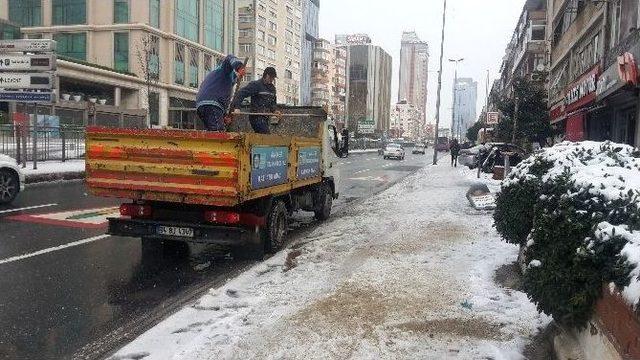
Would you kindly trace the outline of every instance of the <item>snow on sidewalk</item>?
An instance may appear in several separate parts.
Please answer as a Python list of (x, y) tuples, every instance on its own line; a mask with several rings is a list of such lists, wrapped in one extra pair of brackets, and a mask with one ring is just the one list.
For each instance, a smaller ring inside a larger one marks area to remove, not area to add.
[(461, 172), (444, 165), (423, 169), (390, 189), (356, 206), (319, 227), (294, 247), (302, 252), (295, 260), (298, 265), (287, 271), (284, 266), (289, 249), (256, 266), (221, 288), (212, 290), (196, 302), (162, 322), (119, 351), (112, 359), (349, 359), (518, 359), (525, 344), (550, 319), (539, 314), (523, 293), (502, 289), (492, 281), (494, 270), (502, 264), (513, 262), (517, 256), (517, 248), (500, 241), (492, 226), (490, 215), (473, 211), (464, 196), (471, 182)]
[(85, 160), (68, 160), (64, 162), (60, 161), (39, 161), (37, 164), (37, 169), (34, 171), (32, 162), (27, 162), (26, 168), (22, 169), (26, 176), (39, 175), (55, 174), (68, 173), (76, 173), (85, 171)]

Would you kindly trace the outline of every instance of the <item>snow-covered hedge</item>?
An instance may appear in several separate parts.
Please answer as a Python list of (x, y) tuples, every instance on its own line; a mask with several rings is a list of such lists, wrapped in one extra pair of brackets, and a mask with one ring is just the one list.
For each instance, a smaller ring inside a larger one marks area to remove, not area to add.
[[(496, 227), (507, 241), (524, 245), (528, 269), (525, 275), (524, 288), (540, 309), (564, 324), (580, 326), (585, 325), (601, 292), (603, 282), (615, 284), (629, 303), (637, 307), (640, 297), (640, 181), (640, 151), (630, 146), (612, 143), (583, 142), (579, 143), (563, 143), (535, 154), (518, 165), (504, 182), (497, 202)], [(506, 199), (510, 195), (519, 195), (522, 199)]]

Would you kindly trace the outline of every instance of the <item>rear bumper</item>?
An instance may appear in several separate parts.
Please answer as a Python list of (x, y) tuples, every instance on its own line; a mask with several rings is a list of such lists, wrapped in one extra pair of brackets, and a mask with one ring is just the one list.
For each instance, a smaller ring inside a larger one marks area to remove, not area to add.
[[(142, 237), (163, 240), (170, 240), (197, 243), (225, 245), (245, 245), (258, 242), (259, 237), (257, 229), (234, 227), (194, 224), (135, 219), (109, 218), (108, 234), (114, 236), (133, 237), (140, 238)], [(194, 237), (186, 237), (159, 235), (157, 230), (159, 226), (170, 226), (188, 228), (194, 229)]]

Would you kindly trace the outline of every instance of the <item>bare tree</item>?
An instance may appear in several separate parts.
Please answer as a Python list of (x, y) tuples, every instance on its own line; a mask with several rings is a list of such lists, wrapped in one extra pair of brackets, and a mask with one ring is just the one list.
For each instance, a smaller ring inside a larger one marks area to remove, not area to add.
[(156, 36), (150, 33), (145, 33), (141, 38), (137, 51), (137, 56), (140, 68), (141, 74), (145, 80), (146, 88), (147, 115), (150, 124), (151, 88), (159, 83), (161, 70), (161, 64), (159, 52), (159, 37)]

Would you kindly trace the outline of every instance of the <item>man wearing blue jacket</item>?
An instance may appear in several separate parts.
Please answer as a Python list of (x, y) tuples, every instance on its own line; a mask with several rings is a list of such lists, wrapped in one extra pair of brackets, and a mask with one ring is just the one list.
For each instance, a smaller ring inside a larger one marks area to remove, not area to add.
[[(237, 92), (231, 106), (232, 110), (240, 107), (244, 99), (250, 96), (251, 100), (250, 108), (252, 113), (274, 113), (280, 115), (276, 108), (276, 89), (273, 83), (277, 77), (276, 70), (272, 67), (267, 67), (264, 71), (262, 78), (251, 82)], [(268, 116), (260, 115), (249, 116), (249, 120), (254, 132), (262, 134), (270, 134), (270, 124)]]
[(244, 75), (245, 69), (244, 63), (233, 55), (228, 55), (217, 68), (206, 76), (200, 87), (196, 100), (197, 113), (199, 118), (203, 121), (206, 130), (211, 131), (225, 131), (225, 126), (224, 122), (225, 114), (231, 100), (233, 87), (238, 80)]

